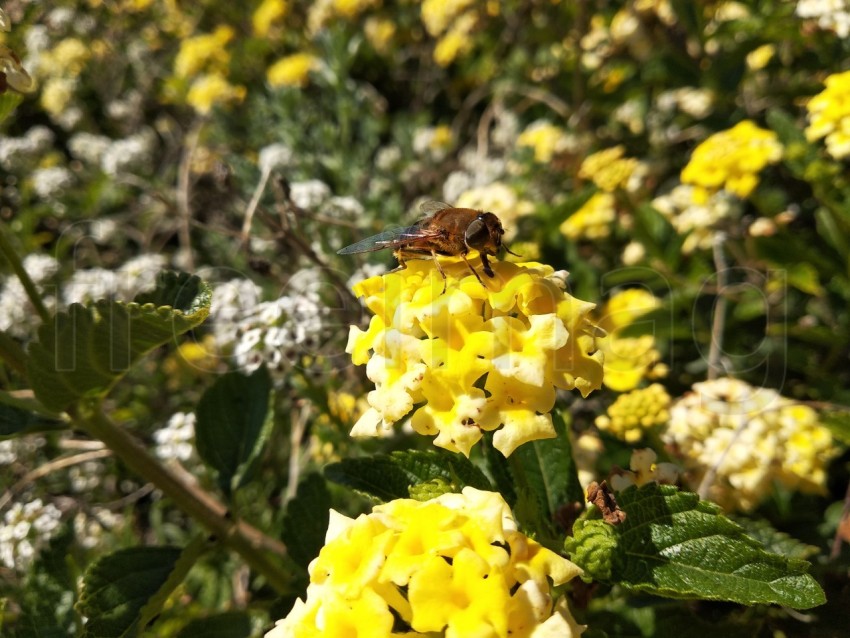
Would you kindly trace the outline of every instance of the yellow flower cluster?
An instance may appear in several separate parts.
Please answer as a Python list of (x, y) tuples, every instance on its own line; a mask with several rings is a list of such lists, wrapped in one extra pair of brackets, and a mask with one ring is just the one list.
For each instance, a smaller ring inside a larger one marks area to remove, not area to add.
[(595, 422), (599, 429), (608, 432), (629, 443), (635, 443), (643, 437), (645, 430), (664, 424), (668, 421), (671, 398), (662, 385), (656, 383), (645, 388), (636, 390), (620, 395), (608, 409), (606, 415), (600, 415)]
[(267, 71), (267, 80), (272, 87), (297, 87), (302, 88), (308, 85), (310, 72), (318, 67), (319, 61), (314, 55), (304, 52), (300, 52), (283, 57), (270, 66)]
[(737, 379), (723, 378), (694, 384), (693, 391), (672, 405), (670, 423), (662, 438), (683, 455), (686, 467), (691, 473), (693, 488), (699, 486), (708, 472), (712, 473), (708, 496), (728, 509), (750, 510), (767, 496), (774, 481), (802, 492), (818, 492), (823, 489), (826, 465), (837, 452), (828, 429), (819, 423), (817, 413), (812, 409), (781, 396), (773, 389), (757, 388)]
[(631, 190), (629, 182), (642, 166), (638, 159), (624, 157), (625, 148), (620, 145), (593, 154), (584, 159), (577, 175), (583, 179), (589, 179), (601, 190), (609, 193), (619, 189)]
[(565, 130), (545, 120), (537, 120), (528, 126), (517, 138), (517, 146), (533, 148), (535, 161), (539, 163), (548, 163), (554, 155), (565, 150), (569, 142)]
[(601, 310), (598, 325), (608, 334), (599, 341), (604, 358), (604, 383), (608, 388), (620, 392), (625, 392), (635, 389), (643, 379), (651, 379), (663, 377), (667, 372), (667, 367), (660, 363), (660, 354), (656, 347), (655, 337), (651, 334), (642, 334), (638, 336), (622, 336), (621, 331), (640, 320), (640, 316), (661, 306), (660, 300), (644, 289), (633, 288), (624, 290), (613, 295)]
[(745, 120), (730, 129), (714, 134), (697, 146), (681, 174), (681, 182), (688, 184), (692, 184), (702, 191), (702, 200), (706, 199), (713, 193), (721, 189), (728, 191), (743, 199), (749, 196), (758, 184), (760, 171), (769, 164), (779, 161), (782, 157), (783, 149), (775, 133), (758, 127), (753, 121)]
[(592, 240), (601, 239), (609, 236), (616, 217), (616, 202), (612, 193), (600, 192), (594, 195), (560, 225), (559, 229), (561, 233), (571, 240), (586, 239)]
[(812, 141), (825, 137), (828, 153), (837, 160), (850, 155), (850, 71), (830, 75), (825, 81), (826, 89), (812, 98), (807, 105), (810, 123), (805, 132), (807, 140)]
[(610, 484), (615, 491), (621, 491), (631, 486), (639, 487), (651, 482), (673, 485), (677, 483), (679, 476), (679, 468), (673, 463), (656, 463), (657, 457), (656, 453), (649, 448), (633, 451), (630, 460), (630, 471), (620, 470), (612, 474)]
[(222, 24), (211, 33), (198, 35), (183, 40), (174, 64), (174, 76), (179, 79), (191, 81), (186, 96), (186, 103), (193, 107), (199, 114), (208, 115), (215, 105), (227, 102), (241, 102), (246, 94), (246, 87), (230, 84), (227, 79), (227, 74), (231, 56), (226, 47), (236, 35), (232, 28)]
[(597, 332), (589, 317), (594, 305), (566, 294), (552, 268), (538, 263), (493, 263), (494, 279), (482, 273), (480, 281), (462, 259), (442, 258), (445, 281), (431, 259), (409, 261), (405, 269), (364, 280), (353, 287), (374, 315), (366, 332), (352, 326), (347, 349), (356, 365), (367, 364), (367, 375), (377, 386), (367, 397), (372, 408), (358, 420), (351, 433), (356, 436), (378, 436), (411, 412), (411, 426), (422, 435), (437, 435), (434, 444), (467, 455), (485, 431), (495, 431), (493, 445), (506, 456), (524, 442), (555, 436), (550, 414), (557, 389), (578, 389), (583, 396), (600, 387), (602, 379), (601, 355), (596, 348)]
[(253, 13), (251, 17), (254, 34), (258, 37), (264, 38), (268, 36), (273, 26), (282, 21), (288, 15), (290, 8), (289, 3), (285, 0), (263, 0)]
[(416, 636), (433, 635), (513, 638), (578, 637), (585, 629), (574, 621), (564, 597), (554, 598), (551, 587), (561, 585), (580, 574), (582, 569), (519, 532), (508, 506), (499, 494), (466, 487), (461, 494), (448, 493), (424, 502), (409, 499), (397, 500), (375, 507), (372, 513), (353, 520), (333, 511), (324, 547), (309, 567), (310, 579), (305, 602), (299, 599), (287, 617), (279, 621), (265, 638), (311, 638), (323, 636)]

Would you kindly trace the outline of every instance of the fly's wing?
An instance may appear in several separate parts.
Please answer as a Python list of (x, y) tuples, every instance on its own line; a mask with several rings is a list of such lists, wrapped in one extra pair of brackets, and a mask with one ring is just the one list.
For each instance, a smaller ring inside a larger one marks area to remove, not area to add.
[(391, 229), (367, 238), (341, 249), (336, 253), (341, 255), (376, 251), (384, 249), (393, 249), (408, 245), (412, 242), (430, 237), (427, 233), (423, 235), (423, 231), (417, 226), (406, 227)]
[(449, 208), (453, 208), (453, 206), (444, 202), (432, 200), (423, 202), (420, 206), (420, 212), (424, 215), (432, 215), (442, 210)]

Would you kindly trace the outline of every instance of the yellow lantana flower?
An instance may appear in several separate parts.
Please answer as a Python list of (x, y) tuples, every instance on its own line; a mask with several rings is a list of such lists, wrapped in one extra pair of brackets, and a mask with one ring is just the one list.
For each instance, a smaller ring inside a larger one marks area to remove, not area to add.
[(566, 135), (563, 129), (545, 120), (538, 120), (529, 125), (517, 138), (517, 146), (533, 148), (535, 161), (539, 163), (548, 163), (556, 153), (563, 152), (568, 142)]
[(347, 349), (356, 365), (367, 364), (367, 376), (377, 385), (367, 398), (372, 407), (354, 425), (352, 436), (377, 436), (410, 414), (412, 428), (422, 435), (436, 435), (435, 445), (467, 455), (485, 431), (494, 431), (494, 445), (506, 456), (525, 441), (555, 437), (550, 414), (557, 389), (577, 389), (585, 396), (602, 385), (601, 357), (596, 344), (598, 333), (588, 317), (594, 305), (577, 299), (564, 292), (551, 267), (536, 263), (493, 263), (494, 279), (482, 274), (483, 285), (460, 258), (444, 258), (440, 261), (446, 276), (445, 282), (431, 259), (409, 261), (405, 269), (364, 280), (353, 287), (374, 315), (366, 332), (352, 326)]
[(234, 38), (235, 33), (231, 27), (223, 25), (216, 28), (213, 33), (200, 35), (184, 39), (175, 60), (175, 76), (182, 78), (190, 78), (202, 72), (224, 72), (229, 64), (230, 55), (226, 50), (226, 45)]
[(354, 635), (383, 637), (393, 635), (416, 636), (444, 632), (448, 636), (509, 636), (513, 638), (576, 637), (585, 630), (573, 618), (563, 597), (555, 597), (551, 587), (562, 585), (582, 572), (577, 566), (519, 532), (510, 510), (500, 494), (467, 488), (460, 494), (448, 493), (424, 502), (404, 498), (375, 507), (372, 513), (352, 520), (333, 511), (324, 547), (309, 568), (310, 580), (305, 601), (298, 600), (290, 613), (265, 638)]
[(196, 110), (199, 114), (206, 115), (210, 113), (214, 106), (228, 102), (241, 102), (246, 94), (246, 87), (231, 84), (221, 75), (216, 73), (199, 76), (192, 84), (186, 98), (186, 102)]
[(594, 195), (560, 225), (559, 229), (561, 233), (571, 240), (586, 239), (592, 240), (605, 238), (609, 236), (616, 217), (616, 204), (614, 196), (610, 193), (600, 192)]
[(634, 288), (622, 291), (612, 296), (599, 313), (599, 326), (608, 333), (600, 342), (600, 347), (604, 354), (604, 383), (608, 388), (620, 392), (625, 392), (635, 389), (644, 378), (652, 379), (664, 376), (667, 370), (666, 366), (659, 364), (660, 354), (656, 347), (655, 338), (651, 333), (633, 337), (622, 336), (620, 331), (639, 320), (640, 316), (660, 306), (662, 302), (647, 291), (639, 288)]
[(601, 190), (609, 193), (621, 188), (626, 188), (632, 176), (641, 164), (637, 159), (624, 157), (625, 148), (620, 145), (590, 155), (582, 163), (578, 175), (581, 179), (589, 179)]
[(694, 384), (692, 391), (671, 406), (669, 427), (662, 435), (664, 441), (683, 456), (692, 489), (699, 488), (708, 471), (715, 473), (707, 490), (709, 497), (730, 510), (751, 510), (769, 495), (774, 481), (801, 492), (818, 493), (824, 490), (827, 464), (838, 452), (828, 429), (818, 422), (818, 416), (814, 409), (783, 397), (776, 390), (755, 387), (736, 379), (723, 378)]
[(671, 398), (662, 385), (655, 383), (644, 389), (639, 389), (620, 395), (607, 410), (607, 414), (597, 417), (595, 423), (600, 430), (606, 431), (629, 443), (635, 443), (643, 437), (645, 431), (657, 426), (665, 424), (669, 418), (668, 408), (671, 402)]
[(266, 37), (273, 26), (285, 18), (289, 11), (289, 3), (285, 0), (263, 0), (252, 15), (252, 25), (254, 33), (259, 37)]
[(842, 73), (833, 74), (826, 78), (826, 89), (812, 98), (807, 105), (810, 123), (805, 132), (807, 140), (811, 142), (825, 137), (828, 154), (837, 159), (841, 159), (850, 155), (850, 70)]
[(318, 67), (318, 58), (311, 54), (302, 52), (283, 57), (267, 69), (267, 80), (272, 87), (304, 87), (308, 84), (310, 72)]
[(705, 199), (718, 190), (723, 189), (732, 193), (743, 199), (749, 196), (758, 184), (760, 171), (769, 164), (779, 161), (783, 153), (783, 148), (774, 132), (759, 128), (753, 121), (745, 120), (728, 130), (714, 134), (696, 147), (689, 162), (681, 172), (681, 181), (686, 184), (692, 184), (703, 190)]
[(474, 0), (423, 0), (421, 7), (421, 19), (427, 30), (431, 36), (438, 36), (445, 32), (460, 14), (473, 4)]
[(463, 14), (453, 21), (451, 28), (442, 35), (436, 44), (433, 55), (434, 61), (440, 66), (448, 66), (456, 59), (465, 55), (472, 50), (474, 40), (471, 34), (478, 20), (477, 14), (471, 11)]

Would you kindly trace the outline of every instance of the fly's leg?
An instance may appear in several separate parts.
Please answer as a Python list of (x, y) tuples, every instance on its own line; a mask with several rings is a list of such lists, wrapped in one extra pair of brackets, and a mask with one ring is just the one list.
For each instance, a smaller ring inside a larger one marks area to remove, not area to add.
[(396, 258), (398, 262), (397, 267), (387, 272), (390, 273), (397, 272), (406, 269), (406, 264), (403, 253), (399, 250), (394, 252), (395, 259)]
[[(482, 252), (480, 256), (483, 265), (483, 269), (486, 274), (491, 278), (495, 276), (487, 258), (487, 255)], [(480, 277), (479, 280), (480, 282)]]
[(441, 294), (445, 294), (447, 286), (447, 278), (445, 273), (438, 259), (437, 260), (437, 255), (436, 251), (432, 248), (431, 253), (434, 262), (444, 281), (443, 290)]
[[(465, 254), (461, 254), (462, 258), (466, 264), (482, 286), (487, 287), (484, 283), (481, 278), (472, 266), (467, 259)], [(493, 276), (492, 274), (489, 276)]]

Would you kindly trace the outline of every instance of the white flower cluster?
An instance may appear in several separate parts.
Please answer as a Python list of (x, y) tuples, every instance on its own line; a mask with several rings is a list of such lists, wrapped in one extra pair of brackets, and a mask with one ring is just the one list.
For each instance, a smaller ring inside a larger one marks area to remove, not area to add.
[(190, 459), (194, 448), (193, 444), (196, 418), (194, 413), (178, 412), (171, 416), (166, 426), (154, 432), (153, 437), (156, 444), (155, 451), (156, 456), (163, 460), (171, 460), (186, 461)]
[(683, 456), (686, 469), (690, 471), (691, 487), (696, 489), (708, 473), (711, 484), (707, 496), (729, 509), (750, 510), (767, 496), (774, 481), (799, 491), (816, 492), (822, 490), (826, 476), (826, 466), (836, 452), (829, 430), (818, 422), (817, 413), (811, 408), (783, 397), (771, 389), (754, 387), (740, 380), (723, 378), (695, 384), (692, 391), (673, 405), (667, 430), (661, 435), (666, 444)]
[[(33, 322), (33, 317), (37, 315), (22, 285), (16, 276), (12, 274), (0, 280), (0, 329), (17, 338), (24, 339), (31, 337), (38, 322)], [(55, 297), (46, 286), (49, 279), (57, 272), (59, 264), (54, 258), (34, 253), (27, 256), (23, 261), (24, 268), (37, 287), (41, 288), (43, 293), (42, 299), (49, 308), (55, 305)]]
[(330, 311), (319, 295), (321, 280), (315, 270), (300, 270), (290, 281), (287, 293), (273, 301), (257, 302), (258, 288), (246, 280), (236, 280), (217, 287), (214, 293), (210, 319), (219, 351), (233, 353), (237, 367), (246, 372), (252, 372), (265, 363), (278, 383), (283, 382), (283, 373), (303, 361), (304, 357), (314, 356), (328, 334), (327, 318)]
[(12, 137), (0, 136), (0, 167), (9, 170), (23, 167), (27, 164), (34, 161), (48, 150), (52, 145), (55, 137), (52, 131), (46, 127), (38, 125), (31, 127), (22, 137)]
[(3, 517), (3, 524), (0, 528), (0, 563), (10, 569), (25, 571), (35, 558), (38, 551), (51, 537), (60, 525), (61, 513), (52, 503), (44, 504), (39, 498), (25, 504), (18, 502), (13, 504)]
[(651, 204), (667, 218), (680, 235), (687, 235), (682, 250), (686, 255), (696, 250), (711, 249), (715, 234), (714, 228), (721, 221), (739, 217), (741, 210), (740, 200), (722, 190), (711, 195), (705, 203), (695, 202), (693, 185), (679, 184), (668, 193), (654, 199)]
[(847, 0), (799, 0), (796, 9), (796, 14), (802, 18), (816, 19), (820, 28), (833, 31), (841, 38), (846, 38), (850, 33), (850, 7)]

